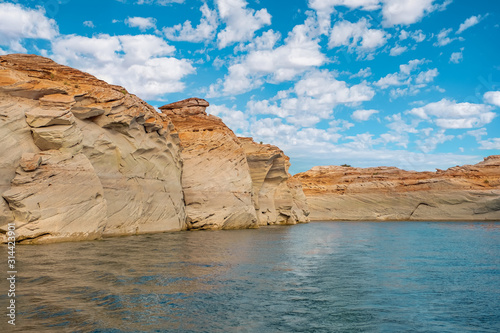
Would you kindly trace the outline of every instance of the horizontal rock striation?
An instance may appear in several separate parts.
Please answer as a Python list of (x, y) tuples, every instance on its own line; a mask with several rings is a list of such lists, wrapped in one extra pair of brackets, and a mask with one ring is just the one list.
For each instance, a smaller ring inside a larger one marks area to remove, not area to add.
[(0, 157), (0, 232), (6, 232), (6, 223), (16, 221), (18, 241), (35, 243), (68, 240), (94, 239), (106, 235), (121, 235), (186, 229), (181, 179), (182, 164), (178, 137), (168, 117), (160, 116), (154, 108), (121, 87), (110, 85), (86, 73), (56, 63), (49, 59), (38, 56), (15, 54), (0, 57)]
[(259, 225), (286, 224), (292, 224), (308, 222), (308, 210), (306, 201), (300, 182), (292, 180), (288, 170), (290, 165), (289, 158), (278, 147), (271, 145), (258, 144), (251, 138), (240, 137), (239, 139), (244, 149), (249, 167), (252, 180), (254, 206), (256, 210)]
[(358, 168), (335, 166), (315, 167), (306, 172), (295, 175), (295, 179), (301, 182), (311, 211), (310, 220), (419, 220), (423, 221), (450, 220), (500, 220), (500, 155), (486, 157), (483, 162), (473, 165), (458, 166), (435, 172), (423, 172), (407, 171), (392, 167)]
[(182, 181), (184, 192), (188, 229), (225, 229), (250, 228), (258, 226), (257, 219), (252, 199), (252, 180), (244, 150), (235, 134), (224, 124), (220, 118), (208, 114), (204, 111), (209, 104), (204, 100), (196, 98), (192, 98), (159, 107), (162, 112), (161, 116), (172, 121), (178, 133), (182, 147), (183, 169)]

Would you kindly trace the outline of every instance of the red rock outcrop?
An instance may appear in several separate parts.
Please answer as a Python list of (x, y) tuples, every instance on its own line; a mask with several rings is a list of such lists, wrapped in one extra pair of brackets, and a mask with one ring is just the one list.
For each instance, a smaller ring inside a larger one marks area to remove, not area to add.
[(500, 155), (486, 157), (483, 162), (473, 165), (458, 166), (435, 172), (423, 172), (407, 171), (392, 167), (358, 168), (335, 166), (315, 167), (306, 172), (295, 175), (294, 178), (301, 182), (310, 207), (312, 220), (478, 220), (500, 220)]
[(26, 242), (44, 242), (80, 239), (93, 239), (106, 235), (129, 234), (185, 229), (185, 216), (181, 180), (181, 163), (178, 138), (168, 117), (161, 117), (154, 108), (121, 87), (110, 85), (86, 73), (56, 63), (49, 59), (34, 55), (14, 54), (0, 57), (0, 157), (0, 196), (0, 231), (5, 229), (5, 223), (16, 221), (18, 240)]

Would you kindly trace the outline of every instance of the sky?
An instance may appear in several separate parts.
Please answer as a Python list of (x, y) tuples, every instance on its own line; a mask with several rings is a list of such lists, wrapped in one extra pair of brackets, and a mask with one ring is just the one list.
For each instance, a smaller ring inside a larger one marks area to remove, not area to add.
[(480, 162), (486, 156), (500, 153), (500, 1), (437, 0), (85, 0), (26, 0), (22, 1), (0, 1), (0, 54), (29, 53), (46, 56), (60, 63), (88, 72), (109, 83), (121, 85), (155, 107), (191, 97), (205, 98), (211, 105), (206, 112), (220, 117), (238, 136), (252, 136), (255, 141), (277, 145), (291, 158), (291, 174), (305, 171), (316, 165), (395, 166), (409, 170), (430, 170)]

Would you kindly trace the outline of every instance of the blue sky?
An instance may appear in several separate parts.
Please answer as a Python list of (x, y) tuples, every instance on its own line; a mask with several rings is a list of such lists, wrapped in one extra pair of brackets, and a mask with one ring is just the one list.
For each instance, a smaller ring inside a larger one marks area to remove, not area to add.
[(85, 1), (65, 0), (0, 1), (0, 53), (33, 53), (50, 57), (58, 62), (86, 71), (110, 83), (121, 85), (156, 107), (188, 97), (206, 98), (212, 104), (207, 111), (222, 118), (236, 134), (279, 146), (292, 159), (291, 173), (304, 171), (316, 165), (347, 164), (362, 167), (387, 165), (416, 170), (429, 170), (479, 162), (485, 155), (500, 154), (500, 2), (494, 1), (434, 0), (206, 0), (89, 0)]

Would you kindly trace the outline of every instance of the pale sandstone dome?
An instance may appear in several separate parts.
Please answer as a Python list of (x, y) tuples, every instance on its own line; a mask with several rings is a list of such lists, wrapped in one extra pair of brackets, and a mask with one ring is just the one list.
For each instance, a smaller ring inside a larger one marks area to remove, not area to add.
[(335, 166), (319, 166), (293, 177), (301, 182), (310, 207), (312, 220), (478, 220), (500, 220), (500, 155), (486, 157), (483, 162), (473, 165), (458, 166), (434, 172), (423, 172), (407, 171), (392, 167), (358, 168)]
[(186, 229), (181, 179), (182, 165), (178, 138), (168, 117), (161, 117), (154, 108), (121, 87), (110, 85), (86, 73), (56, 63), (49, 59), (37, 56), (19, 55), (0, 56), (0, 142), (0, 171), (0, 229), (5, 230), (7, 222), (16, 221), (18, 241), (35, 243), (65, 240), (96, 239), (104, 235), (120, 235)]

